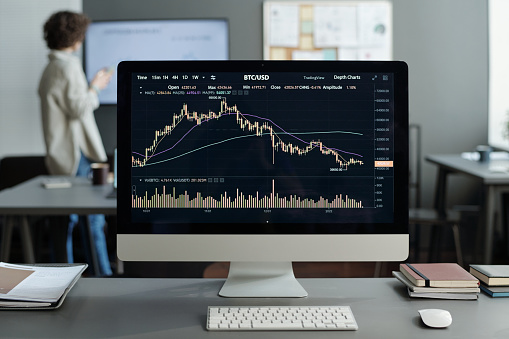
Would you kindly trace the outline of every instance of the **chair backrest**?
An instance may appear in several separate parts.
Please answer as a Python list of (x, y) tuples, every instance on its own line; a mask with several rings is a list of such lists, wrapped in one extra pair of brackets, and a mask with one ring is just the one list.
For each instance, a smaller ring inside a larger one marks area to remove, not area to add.
[(45, 164), (45, 158), (42, 154), (41, 156), (11, 156), (5, 157), (0, 160), (0, 190), (14, 186), (39, 175), (45, 175), (49, 174)]
[(420, 125), (416, 124), (410, 124), (409, 127), (409, 206), (412, 207), (417, 208), (421, 207), (421, 138), (421, 129)]

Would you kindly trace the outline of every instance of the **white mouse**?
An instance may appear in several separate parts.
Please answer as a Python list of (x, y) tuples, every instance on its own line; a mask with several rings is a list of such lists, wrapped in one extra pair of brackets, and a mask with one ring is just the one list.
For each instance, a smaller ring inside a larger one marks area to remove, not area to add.
[(444, 328), (449, 326), (452, 322), (452, 316), (448, 311), (440, 309), (423, 309), (418, 311), (422, 320), (427, 326), (435, 328)]

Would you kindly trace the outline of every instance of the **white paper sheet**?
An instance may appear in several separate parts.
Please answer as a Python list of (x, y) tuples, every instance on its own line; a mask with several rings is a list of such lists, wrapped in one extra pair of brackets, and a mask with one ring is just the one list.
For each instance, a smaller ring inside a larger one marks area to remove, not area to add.
[(341, 45), (345, 46), (353, 46), (357, 45), (357, 10), (355, 6), (314, 6), (314, 43), (316, 48), (327, 47), (336, 47)]
[(324, 53), (321, 51), (310, 51), (300, 50), (296, 50), (292, 52), (292, 60), (325, 60), (324, 57)]
[(298, 47), (299, 43), (299, 5), (273, 5), (270, 9), (270, 26), (269, 41), (271, 46), (286, 47)]
[(368, 5), (364, 4), (360, 4), (358, 8), (358, 32), (359, 44), (360, 46), (381, 47), (384, 49), (389, 49), (390, 43), (390, 37), (392, 36), (391, 17), (390, 13), (391, 13), (389, 6), (380, 4), (381, 5), (372, 4)]

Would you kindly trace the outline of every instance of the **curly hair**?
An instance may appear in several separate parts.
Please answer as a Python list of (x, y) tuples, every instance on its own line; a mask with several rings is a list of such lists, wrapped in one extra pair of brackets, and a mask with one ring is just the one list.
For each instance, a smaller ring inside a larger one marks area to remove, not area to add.
[(67, 11), (61, 11), (51, 15), (44, 25), (44, 39), (46, 40), (47, 46), (51, 49), (62, 49), (73, 46), (77, 42), (84, 40), (86, 31), (91, 21), (86, 15)]

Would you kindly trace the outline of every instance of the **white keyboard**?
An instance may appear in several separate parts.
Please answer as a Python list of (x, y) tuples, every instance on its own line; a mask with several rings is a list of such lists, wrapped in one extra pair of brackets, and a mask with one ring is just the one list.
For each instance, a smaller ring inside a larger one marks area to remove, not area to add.
[(358, 330), (358, 326), (351, 310), (349, 306), (257, 306), (229, 307), (211, 306), (208, 308), (207, 323), (207, 329), (212, 331), (249, 330)]

